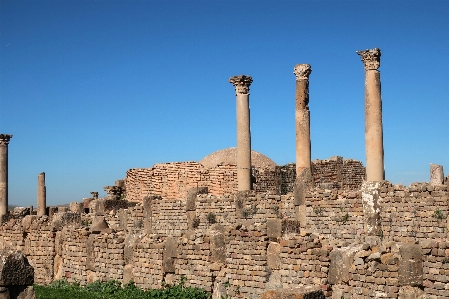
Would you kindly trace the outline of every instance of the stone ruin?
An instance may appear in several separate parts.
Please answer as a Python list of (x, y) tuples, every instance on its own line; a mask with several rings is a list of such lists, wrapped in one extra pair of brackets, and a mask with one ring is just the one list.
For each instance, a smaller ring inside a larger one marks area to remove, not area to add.
[[(244, 75), (232, 77), (230, 81), (235, 86), (237, 107), (238, 135), (237, 149), (219, 151), (198, 162), (182, 162), (157, 164), (150, 168), (129, 169), (126, 178), (104, 188), (108, 195), (98, 199), (98, 192), (78, 203), (72, 203), (69, 208), (47, 207), (45, 215), (41, 215), (31, 207), (17, 209), (11, 213), (0, 211), (0, 249), (21, 251), (34, 269), (34, 283), (45, 284), (63, 278), (83, 285), (98, 280), (118, 280), (124, 283), (133, 280), (137, 286), (144, 289), (161, 287), (162, 282), (174, 283), (184, 276), (188, 286), (204, 288), (212, 293), (214, 299), (231, 298), (269, 299), (278, 298), (397, 298), (402, 299), (449, 298), (449, 202), (448, 177), (444, 177), (442, 166), (431, 164), (430, 183), (414, 183), (407, 187), (384, 181), (380, 80), (380, 49), (358, 51), (365, 68), (366, 172), (361, 162), (334, 157), (328, 160), (310, 161), (310, 119), (308, 90), (311, 67), (307, 64), (295, 65), (297, 142), (296, 163), (277, 167), (269, 158), (251, 150), (249, 134), (249, 87), (253, 78)], [(1, 134), (0, 139), (3, 170), (5, 169), (5, 143), (13, 136)], [(7, 201), (7, 192), (1, 188), (0, 205)], [(45, 202), (42, 194), (38, 200), (39, 212)], [(7, 177), (0, 177), (0, 183), (7, 188)]]

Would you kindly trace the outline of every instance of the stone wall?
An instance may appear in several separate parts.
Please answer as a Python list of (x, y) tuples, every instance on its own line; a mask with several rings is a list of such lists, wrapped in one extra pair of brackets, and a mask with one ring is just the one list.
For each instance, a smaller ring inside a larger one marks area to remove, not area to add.
[[(206, 188), (195, 188), (187, 192), (186, 199), (163, 199), (159, 196), (150, 196), (141, 203), (124, 209), (103, 211), (99, 209), (78, 219), (71, 214), (55, 214), (52, 220), (45, 216), (27, 216), (23, 219), (11, 219), (0, 226), (0, 245), (4, 248), (11, 248), (24, 251), (35, 270), (35, 283), (46, 283), (59, 278), (80, 282), (82, 286), (97, 279), (106, 280), (115, 279), (125, 282), (133, 279), (140, 288), (159, 288), (163, 282), (174, 283), (185, 275), (188, 285), (202, 287), (218, 296), (233, 298), (260, 298), (265, 291), (273, 289), (285, 289), (298, 286), (317, 286), (327, 298), (420, 298), (409, 296), (423, 291), (428, 298), (449, 298), (448, 185), (414, 184), (407, 188), (384, 181), (379, 186), (379, 222), (381, 228), (376, 236), (365, 233), (362, 191), (358, 190), (316, 188), (306, 193), (306, 220), (303, 226), (299, 220), (298, 210), (293, 193), (282, 195), (252, 191), (218, 196), (208, 193)], [(93, 227), (103, 217), (107, 224), (103, 227)], [(65, 222), (61, 227), (61, 219), (73, 219)]]
[[(185, 198), (189, 189), (198, 186), (208, 187), (209, 193), (218, 196), (235, 193), (237, 189), (237, 174), (236, 165), (220, 164), (213, 168), (206, 168), (196, 162), (157, 163), (151, 168), (137, 168), (128, 170), (125, 178), (126, 198), (132, 201), (142, 201), (146, 195), (159, 195), (166, 199)], [(365, 168), (360, 161), (338, 157), (334, 157), (328, 160), (316, 160), (312, 162), (314, 181), (317, 186), (327, 186), (331, 188), (352, 189), (359, 189), (365, 177)], [(252, 168), (253, 189), (258, 192), (269, 192), (284, 194), (293, 191), (293, 185), (296, 178), (295, 164), (288, 164), (284, 166), (278, 166), (274, 169), (268, 168)]]

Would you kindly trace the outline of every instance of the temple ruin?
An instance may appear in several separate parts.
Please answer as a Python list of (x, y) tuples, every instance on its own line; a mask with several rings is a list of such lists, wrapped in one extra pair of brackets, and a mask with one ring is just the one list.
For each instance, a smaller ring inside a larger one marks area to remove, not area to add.
[[(231, 77), (230, 82), (235, 86), (237, 113), (237, 147), (220, 150), (205, 157), (200, 161), (161, 163), (148, 168), (136, 168), (126, 171), (126, 177), (104, 188), (108, 195), (100, 199), (97, 191), (91, 192), (92, 197), (70, 204), (70, 208), (44, 207), (45, 203), (45, 178), (39, 174), (38, 208), (17, 208), (9, 213), (0, 209), (0, 249), (21, 251), (34, 269), (34, 283), (46, 284), (60, 278), (85, 284), (98, 280), (118, 280), (124, 283), (133, 280), (137, 286), (144, 289), (161, 287), (162, 282), (173, 283), (185, 276), (187, 285), (204, 288), (212, 293), (214, 299), (229, 298), (269, 299), (276, 298), (396, 298), (400, 299), (449, 298), (449, 183), (441, 165), (430, 164), (430, 182), (414, 183), (407, 187), (385, 181), (380, 80), (380, 49), (356, 51), (361, 56), (365, 72), (365, 114), (366, 170), (362, 162), (337, 156), (324, 160), (311, 161), (309, 90), (310, 64), (298, 64), (293, 68), (296, 79), (296, 163), (277, 165), (269, 158), (251, 149), (248, 95), (252, 77), (244, 75)], [(7, 146), (11, 135), (0, 134), (0, 208), (7, 204)]]

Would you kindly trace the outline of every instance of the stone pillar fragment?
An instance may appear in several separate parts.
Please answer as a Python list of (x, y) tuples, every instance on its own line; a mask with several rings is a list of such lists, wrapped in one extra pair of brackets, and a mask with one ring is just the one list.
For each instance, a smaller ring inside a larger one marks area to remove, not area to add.
[(42, 216), (46, 215), (46, 192), (45, 177), (45, 173), (43, 172), (38, 175), (38, 187), (37, 196), (38, 200), (37, 204), (38, 206), (38, 210), (37, 214), (38, 216)]
[(443, 166), (430, 163), (430, 185), (435, 186), (444, 184), (444, 177)]
[(376, 48), (355, 52), (360, 56), (363, 63), (364, 63), (365, 75), (365, 131), (366, 153), (366, 181), (380, 181), (384, 180), (384, 160), (383, 139), (382, 116), (381, 86), (380, 77), (380, 73), (378, 69), (380, 65), (380, 58), (381, 54), (380, 49)]
[(4, 134), (0, 134), (0, 221), (2, 216), (7, 214), (8, 210), (8, 146), (9, 142), (13, 135)]
[(380, 218), (381, 210), (381, 195), (380, 197), (381, 182), (374, 182), (364, 182), (361, 187), (362, 195), (362, 199), (364, 222), (364, 229), (365, 233), (369, 236), (376, 236), (380, 235), (381, 231), (381, 216)]
[(251, 175), (251, 147), (250, 124), (249, 93), (249, 88), (253, 80), (251, 76), (240, 75), (229, 78), (229, 82), (233, 84), (235, 88), (236, 94), (237, 137), (237, 169), (238, 191), (252, 190)]

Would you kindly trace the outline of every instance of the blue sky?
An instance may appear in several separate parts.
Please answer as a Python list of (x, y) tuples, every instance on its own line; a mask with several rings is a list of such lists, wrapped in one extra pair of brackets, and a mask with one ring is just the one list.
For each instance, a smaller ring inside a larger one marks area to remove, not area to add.
[(449, 172), (449, 17), (449, 1), (49, 1), (8, 1), (0, 0), (0, 133), (14, 134), (9, 146), (9, 200), (12, 205), (36, 205), (37, 174), (46, 171), (47, 201), (49, 205), (79, 201), (95, 190), (104, 195), (103, 187), (125, 177), (127, 168), (150, 167), (155, 163), (178, 161), (197, 161), (214, 151), (236, 145), (235, 103), (234, 87), (228, 82), (230, 76), (242, 74), (253, 76), (250, 93), (252, 148), (270, 157), (279, 165), (295, 161), (295, 78), (292, 68), (299, 63), (311, 63), (310, 92), (312, 159), (325, 159), (336, 155), (365, 161), (364, 130), (364, 67), (355, 51), (377, 47), (382, 50), (381, 67), (386, 180), (407, 185), (413, 181), (429, 181), (429, 163), (441, 164)]

